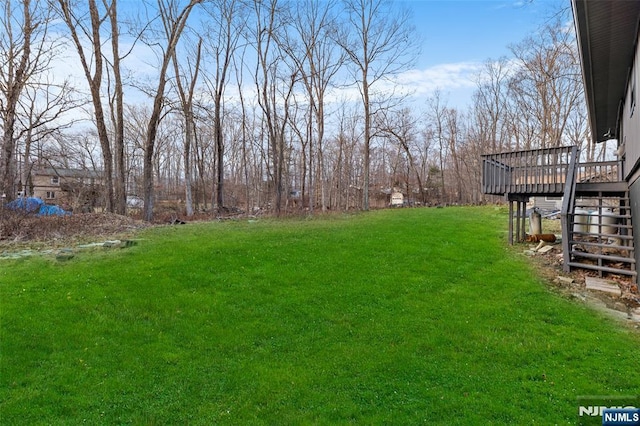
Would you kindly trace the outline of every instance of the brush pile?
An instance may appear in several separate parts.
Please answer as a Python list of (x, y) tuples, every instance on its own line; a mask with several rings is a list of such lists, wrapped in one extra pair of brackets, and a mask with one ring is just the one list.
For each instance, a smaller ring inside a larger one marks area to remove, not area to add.
[(144, 222), (120, 215), (105, 213), (95, 213), (75, 214), (67, 216), (38, 216), (15, 211), (3, 210), (0, 214), (0, 244), (12, 243), (45, 242), (81, 242), (103, 237), (110, 237), (129, 234), (138, 229), (148, 226)]

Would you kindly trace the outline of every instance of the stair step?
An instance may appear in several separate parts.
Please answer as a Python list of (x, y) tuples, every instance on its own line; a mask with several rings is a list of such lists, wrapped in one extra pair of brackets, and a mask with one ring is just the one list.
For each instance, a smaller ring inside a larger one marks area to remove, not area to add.
[[(630, 196), (627, 182), (620, 182), (605, 184), (576, 182), (570, 197), (569, 210), (562, 210), (563, 222), (563, 231), (569, 235), (562, 235), (567, 241), (563, 241), (563, 249), (570, 253), (565, 253), (565, 266), (596, 271), (631, 276), (635, 282), (638, 275), (636, 269)], [(575, 250), (578, 246), (598, 253), (583, 252)], [(598, 220), (599, 224), (589, 224), (584, 223)], [(607, 254), (601, 252), (610, 250), (615, 253)], [(586, 232), (574, 231), (578, 227)], [(612, 231), (616, 234), (610, 234), (602, 231)], [(589, 259), (591, 263), (580, 263)], [(573, 179), (577, 178), (577, 169)], [(607, 221), (616, 223), (602, 223)]]
[(619, 245), (604, 243), (585, 241), (581, 241), (571, 240), (569, 244), (575, 245), (579, 245), (591, 247), (599, 247), (612, 249), (617, 250), (630, 251), (634, 251), (634, 246), (627, 246)]
[[(624, 196), (608, 195), (607, 193), (603, 193), (600, 197), (596, 194), (585, 195), (579, 196), (576, 200), (577, 203), (582, 202), (586, 200), (610, 200), (614, 201), (621, 200), (629, 200), (629, 196)], [(621, 193), (617, 191), (616, 191), (616, 193)]]
[(586, 269), (599, 271), (617, 274), (624, 275), (633, 276), (633, 277), (637, 276), (637, 271), (633, 270), (622, 269), (595, 265), (579, 263), (580, 262), (569, 262), (568, 264), (570, 267)]
[(626, 208), (629, 206), (625, 205), (621, 205), (617, 203), (609, 205), (604, 205), (582, 204), (575, 204), (574, 207), (579, 208), (586, 209), (590, 209), (594, 210), (599, 208), (606, 209), (611, 209)]
[(609, 234), (604, 234), (592, 233), (588, 232), (574, 231), (573, 234), (575, 236), (581, 236), (597, 238), (597, 237), (604, 238), (618, 239), (627, 240), (633, 240), (633, 236), (631, 235)]
[(629, 214), (620, 214), (606, 213), (597, 215), (593, 214), (595, 211), (591, 213), (575, 213), (575, 212), (570, 216), (577, 217), (605, 217), (619, 219), (631, 219), (631, 215)]
[[(604, 204), (584, 203), (577, 203), (573, 206), (577, 208), (590, 209), (596, 209), (600, 208), (605, 209), (609, 209), (628, 208), (628, 204), (625, 204), (631, 200), (619, 198), (615, 198), (615, 200), (610, 204)], [(625, 202), (621, 204), (619, 201)]]
[[(603, 237), (616, 238), (623, 238), (632, 236), (632, 227), (617, 227), (618, 232), (612, 233), (597, 232), (581, 231), (573, 231), (573, 234), (577, 236), (594, 237), (592, 238), (600, 237), (605, 238)], [(629, 232), (619, 232), (621, 230), (625, 230)]]
[[(607, 200), (611, 200), (615, 201), (620, 200), (627, 200), (629, 199), (628, 195), (620, 195), (622, 196), (611, 195), (605, 192), (600, 195), (596, 194), (582, 195), (577, 198), (575, 202), (581, 202), (587, 200), (600, 200), (598, 199)], [(624, 194), (618, 191), (615, 191), (615, 194)]]
[(635, 264), (635, 258), (603, 254), (599, 254), (589, 253), (579, 251), (571, 250), (571, 256), (578, 257), (598, 260), (599, 259), (615, 262), (619, 262), (631, 264)]
[[(608, 228), (624, 229), (628, 229), (626, 230), (632, 229), (632, 225), (628, 224), (602, 224), (600, 225), (596, 224), (587, 225), (590, 226), (597, 227), (599, 226), (603, 228), (610, 227)], [(588, 226), (583, 224), (578, 223), (574, 223), (571, 225), (586, 226)], [(577, 233), (581, 232), (584, 233), (584, 231), (573, 231)]]

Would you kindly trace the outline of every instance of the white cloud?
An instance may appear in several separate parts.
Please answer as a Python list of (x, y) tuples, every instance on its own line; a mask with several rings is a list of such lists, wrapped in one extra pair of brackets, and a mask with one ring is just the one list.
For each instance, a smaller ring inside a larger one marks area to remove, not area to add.
[(437, 90), (445, 92), (461, 89), (474, 89), (477, 85), (476, 81), (478, 73), (482, 67), (482, 63), (468, 62), (461, 62), (459, 63), (440, 64), (424, 69), (412, 69), (401, 74), (396, 78), (394, 82), (411, 91), (416, 96), (423, 96), (431, 94)]
[[(407, 96), (416, 99), (422, 99), (432, 95), (437, 91), (446, 94), (455, 92), (458, 98), (466, 95), (467, 99), (461, 99), (455, 104), (466, 103), (477, 86), (478, 75), (484, 64), (475, 62), (454, 63), (440, 64), (422, 69), (412, 69), (404, 72), (389, 80), (384, 80), (372, 86), (372, 91)], [(340, 102), (344, 101), (361, 102), (360, 93), (356, 84), (333, 89), (326, 98), (327, 102)]]

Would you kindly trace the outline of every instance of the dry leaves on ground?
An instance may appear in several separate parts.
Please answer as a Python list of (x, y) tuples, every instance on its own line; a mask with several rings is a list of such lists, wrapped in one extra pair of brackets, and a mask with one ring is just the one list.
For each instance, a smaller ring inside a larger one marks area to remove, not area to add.
[(0, 241), (3, 245), (14, 244), (40, 243), (44, 242), (52, 244), (85, 241), (98, 238), (106, 238), (130, 234), (136, 230), (148, 226), (144, 222), (120, 215), (108, 213), (95, 213), (77, 214), (66, 216), (37, 216), (15, 212), (1, 211), (0, 216)]

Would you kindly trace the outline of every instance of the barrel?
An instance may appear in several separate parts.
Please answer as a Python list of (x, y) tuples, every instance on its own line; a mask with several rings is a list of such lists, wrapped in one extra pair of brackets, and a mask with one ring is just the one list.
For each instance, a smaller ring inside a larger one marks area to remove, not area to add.
[(542, 231), (541, 214), (535, 209), (530, 212), (529, 218), (530, 226), (530, 234), (533, 235), (537, 235), (542, 234)]
[(580, 208), (574, 209), (574, 223), (573, 232), (589, 232), (589, 218), (590, 214), (589, 210), (584, 209)]
[(602, 214), (600, 215), (598, 210), (591, 212), (589, 219), (590, 226), (589, 227), (589, 232), (595, 234), (599, 233), (612, 235), (617, 233), (617, 230), (615, 226), (616, 219), (613, 215), (613, 210), (610, 208), (602, 208)]

